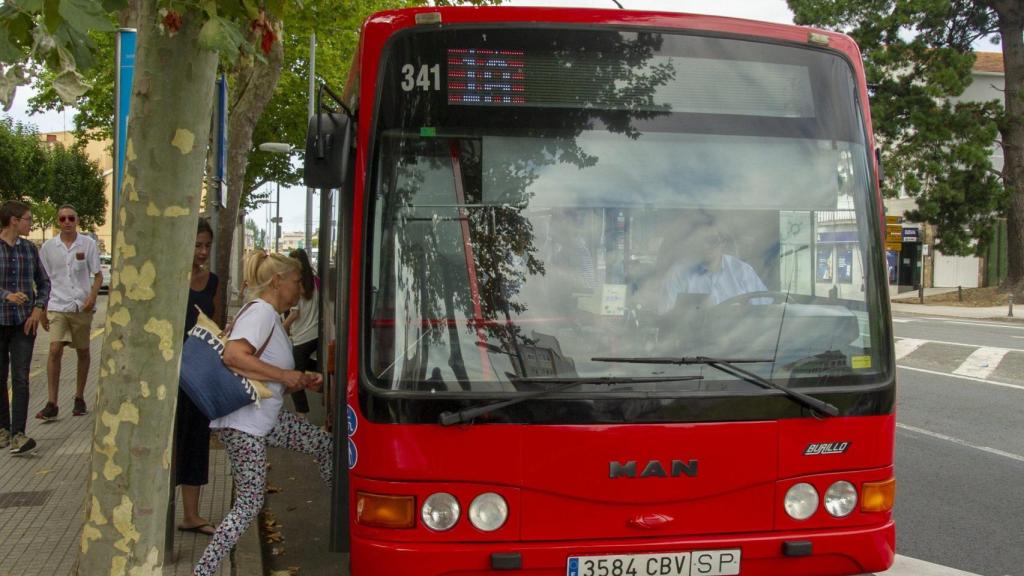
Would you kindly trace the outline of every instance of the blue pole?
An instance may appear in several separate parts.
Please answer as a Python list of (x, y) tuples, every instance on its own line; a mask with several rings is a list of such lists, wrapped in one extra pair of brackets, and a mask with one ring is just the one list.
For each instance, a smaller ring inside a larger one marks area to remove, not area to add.
[(116, 73), (115, 77), (114, 154), (112, 201), (111, 241), (108, 250), (116, 256), (115, 248), (118, 226), (124, 170), (128, 120), (130, 109), (131, 93), (136, 55), (136, 30), (122, 28), (117, 31), (115, 49)]

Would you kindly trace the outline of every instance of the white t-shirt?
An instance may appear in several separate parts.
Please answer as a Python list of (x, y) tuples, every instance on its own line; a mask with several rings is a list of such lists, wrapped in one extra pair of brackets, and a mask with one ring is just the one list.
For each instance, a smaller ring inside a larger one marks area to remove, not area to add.
[(308, 301), (300, 297), (297, 306), (299, 314), (298, 318), (291, 326), (291, 340), (294, 345), (298, 345), (313, 341), (318, 337), (318, 305), (319, 297), (317, 289), (314, 288), (313, 296)]
[(79, 232), (69, 248), (58, 235), (46, 241), (40, 249), (40, 260), (51, 282), (51, 291), (47, 309), (58, 312), (80, 312), (95, 280), (95, 275), (101, 272), (99, 253), (95, 240)]
[[(294, 368), (292, 345), (281, 322), (280, 315), (270, 304), (261, 299), (256, 299), (252, 305), (242, 312), (236, 320), (228, 341), (245, 340), (258, 351), (273, 329), (273, 334), (269, 343), (260, 357), (262, 361), (285, 370), (290, 370)], [(257, 436), (263, 437), (270, 433), (276, 424), (283, 402), (284, 387), (281, 383), (266, 381), (268, 387), (274, 395), (260, 400), (259, 404), (250, 404), (211, 422), (210, 428), (231, 428)]]

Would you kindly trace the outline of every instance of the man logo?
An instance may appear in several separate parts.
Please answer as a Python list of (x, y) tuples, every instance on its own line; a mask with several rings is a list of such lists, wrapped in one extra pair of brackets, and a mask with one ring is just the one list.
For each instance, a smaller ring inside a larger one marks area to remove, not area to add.
[[(659, 477), (678, 477), (684, 475), (690, 477), (696, 477), (698, 472), (698, 460), (692, 460), (685, 461), (679, 460), (672, 460), (668, 466), (663, 465), (660, 460), (649, 460), (640, 473), (638, 478)], [(620, 462), (612, 460), (609, 464), (609, 475), (610, 479), (621, 478), (637, 478), (637, 461)]]

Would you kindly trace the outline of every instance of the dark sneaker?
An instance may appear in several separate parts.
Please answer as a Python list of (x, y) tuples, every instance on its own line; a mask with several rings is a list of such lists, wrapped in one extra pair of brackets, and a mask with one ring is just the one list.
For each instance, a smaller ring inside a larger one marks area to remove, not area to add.
[(59, 409), (54, 403), (47, 402), (44, 408), (36, 414), (36, 418), (45, 421), (51, 421), (57, 419)]
[(19, 456), (32, 453), (37, 447), (36, 443), (33, 439), (28, 437), (23, 433), (17, 433), (11, 441), (10, 454), (14, 456)]
[(6, 429), (0, 429), (0, 449), (4, 449), (10, 447), (10, 440), (11, 440), (9, 431)]
[(86, 404), (83, 398), (76, 397), (74, 400), (73, 415), (77, 416), (88, 415), (88, 410)]

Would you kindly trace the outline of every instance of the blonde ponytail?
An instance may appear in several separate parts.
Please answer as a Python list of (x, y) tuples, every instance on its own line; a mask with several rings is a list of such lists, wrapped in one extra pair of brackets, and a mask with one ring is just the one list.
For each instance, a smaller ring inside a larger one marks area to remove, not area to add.
[(262, 250), (255, 250), (246, 260), (244, 270), (244, 279), (247, 285), (247, 293), (256, 297), (269, 287), (275, 275), (283, 275), (293, 271), (301, 274), (301, 265), (297, 260), (275, 253), (269, 254)]

